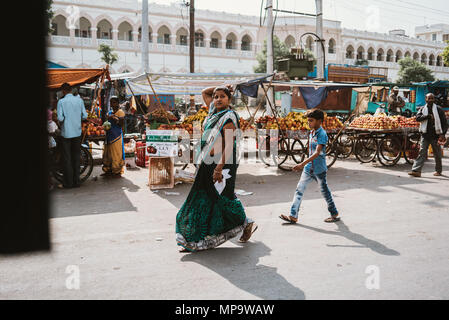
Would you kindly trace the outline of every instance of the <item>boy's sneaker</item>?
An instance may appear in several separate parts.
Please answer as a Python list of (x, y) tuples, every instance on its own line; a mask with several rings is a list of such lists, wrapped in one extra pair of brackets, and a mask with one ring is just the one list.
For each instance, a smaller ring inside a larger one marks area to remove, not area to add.
[(417, 177), (421, 177), (421, 172), (414, 171), (410, 171), (408, 174), (411, 176)]

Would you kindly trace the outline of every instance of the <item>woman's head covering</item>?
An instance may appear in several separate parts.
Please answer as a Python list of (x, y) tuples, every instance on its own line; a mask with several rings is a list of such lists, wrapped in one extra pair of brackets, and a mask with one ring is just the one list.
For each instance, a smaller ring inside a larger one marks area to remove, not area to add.
[(52, 110), (48, 109), (47, 110), (47, 120), (50, 121), (53, 119), (53, 114)]

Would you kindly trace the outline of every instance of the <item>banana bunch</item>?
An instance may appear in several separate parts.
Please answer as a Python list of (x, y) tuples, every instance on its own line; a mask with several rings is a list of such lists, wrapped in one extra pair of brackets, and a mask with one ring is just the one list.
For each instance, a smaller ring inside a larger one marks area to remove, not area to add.
[(198, 121), (202, 124), (205, 118), (207, 117), (208, 113), (207, 109), (203, 108), (201, 108), (196, 114), (189, 116), (188, 117), (184, 119), (183, 124), (191, 124)]

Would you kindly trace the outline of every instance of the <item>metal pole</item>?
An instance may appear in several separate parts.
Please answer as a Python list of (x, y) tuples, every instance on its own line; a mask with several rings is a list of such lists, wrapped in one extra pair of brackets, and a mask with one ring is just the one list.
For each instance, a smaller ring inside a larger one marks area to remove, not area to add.
[[(190, 68), (190, 73), (194, 73), (195, 71), (194, 63), (195, 61), (195, 55), (194, 51), (195, 45), (195, 35), (194, 14), (194, 10), (195, 12), (194, 4), (194, 0), (190, 0), (190, 6), (189, 10), (190, 14), (190, 21), (189, 42), (189, 46)], [(195, 103), (194, 96), (190, 94), (190, 107), (193, 108), (195, 107)]]
[(148, 17), (148, 0), (142, 0), (142, 12), (141, 43), (142, 67), (142, 68), (145, 73), (149, 72), (149, 58), (148, 54), (149, 48), (148, 42), (149, 44), (149, 38)]
[(323, 50), (321, 45), (323, 40), (323, 11), (322, 0), (316, 0), (316, 16), (317, 14), (316, 21), (316, 32), (319, 39), (320, 44), (317, 43), (316, 47), (317, 57), (317, 78), (324, 78), (324, 73), (323, 64), (325, 63), (323, 54), (324, 54)]
[[(273, 63), (274, 65), (273, 50), (273, 0), (267, 0), (267, 8), (266, 6), (267, 14), (267, 32), (266, 36), (267, 46), (267, 73), (272, 75), (274, 71)], [(269, 89), (267, 96), (269, 104), (272, 105), (274, 100), (273, 97), (273, 91), (270, 85)], [(271, 109), (267, 106), (266, 110), (268, 115), (273, 116)]]

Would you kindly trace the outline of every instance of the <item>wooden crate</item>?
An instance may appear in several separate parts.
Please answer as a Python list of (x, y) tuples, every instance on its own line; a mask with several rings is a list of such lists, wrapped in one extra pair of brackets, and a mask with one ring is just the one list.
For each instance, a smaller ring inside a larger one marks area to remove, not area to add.
[(154, 190), (161, 189), (170, 189), (174, 187), (174, 159), (171, 157), (149, 157), (149, 185), (150, 189)]

